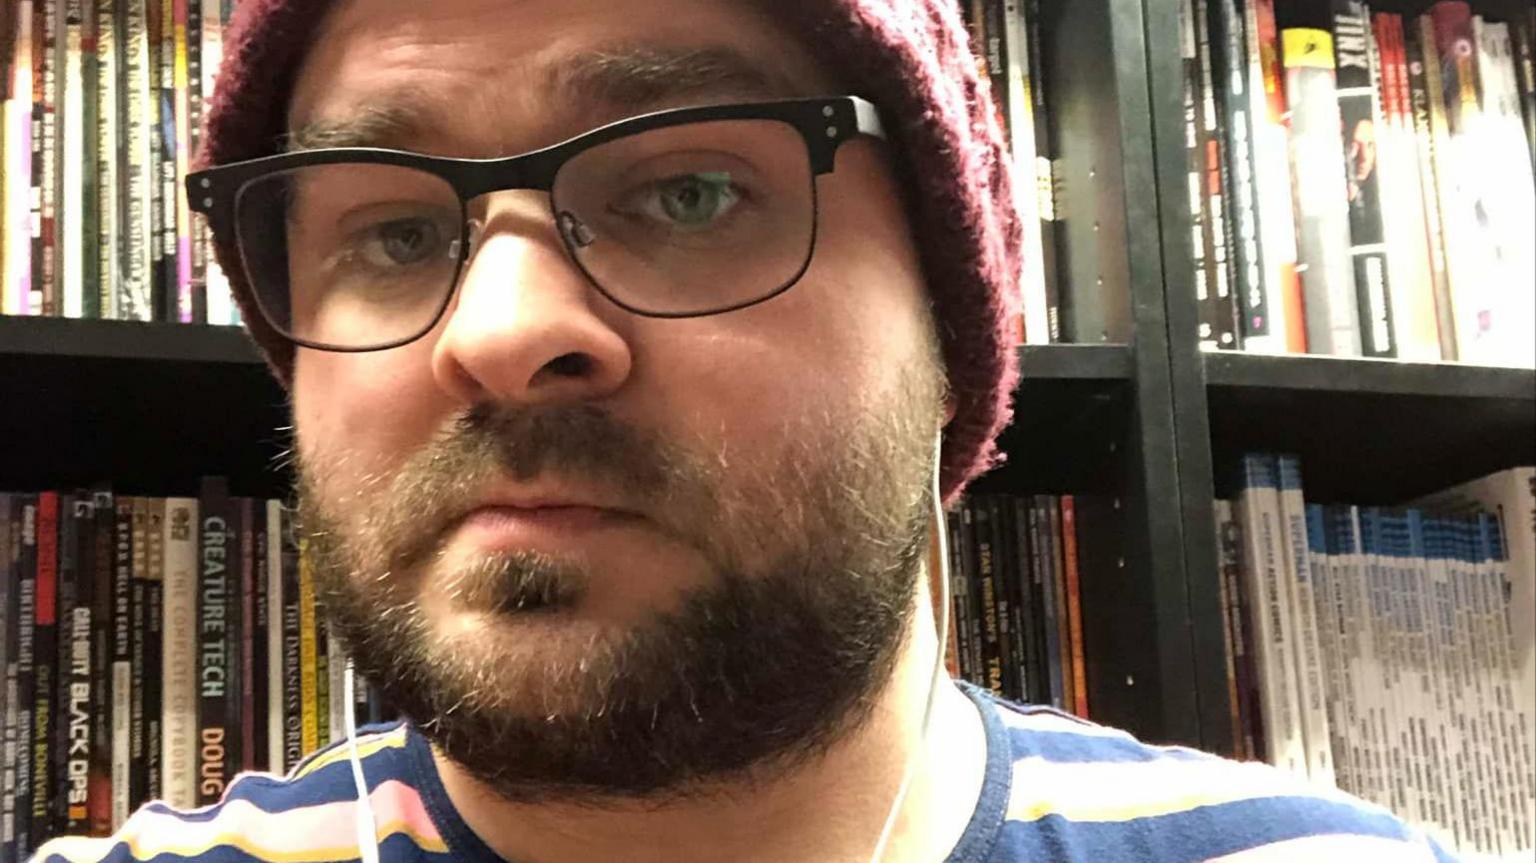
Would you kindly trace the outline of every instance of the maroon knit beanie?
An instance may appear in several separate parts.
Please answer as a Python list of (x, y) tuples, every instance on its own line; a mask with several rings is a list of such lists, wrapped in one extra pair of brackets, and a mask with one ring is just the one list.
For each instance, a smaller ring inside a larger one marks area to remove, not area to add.
[[(980, 80), (956, 0), (777, 0), (768, 8), (859, 95), (877, 104), (895, 152), (932, 301), (957, 414), (945, 434), (940, 493), (952, 503), (972, 479), (1002, 461), (994, 440), (1011, 418), (1010, 399), (1019, 375), (1015, 347), (1023, 230), (1014, 202), (1011, 163), (987, 88)], [(325, 0), (242, 0), (231, 24), (199, 159), (202, 166), (220, 165), (276, 153), (283, 134), (292, 82), (309, 40), (331, 4)], [(284, 385), (290, 381), (293, 346), (274, 332), (257, 311), (230, 236), (216, 236), (215, 246), (251, 335)]]

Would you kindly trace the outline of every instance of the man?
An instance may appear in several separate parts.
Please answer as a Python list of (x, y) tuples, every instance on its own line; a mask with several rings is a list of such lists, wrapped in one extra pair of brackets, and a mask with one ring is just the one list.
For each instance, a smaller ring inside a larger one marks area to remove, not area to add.
[(1138, 744), (1123, 734), (935, 680), (940, 638), (924, 584), (935, 509), (990, 464), (1016, 376), (1008, 341), (1021, 239), (1001, 140), (949, 0), (628, 0), (620, 6), (598, 0), (245, 0), (235, 22), (206, 144), (207, 171), (190, 182), (194, 205), (208, 215), (252, 333), (293, 395), (303, 519), (330, 614), (363, 675), (409, 718), (315, 755), (288, 777), (245, 776), (216, 808), (185, 815), (149, 805), (113, 840), (64, 840), (43, 849), (44, 859), (145, 861), (163, 853), (218, 860), (865, 861), (1444, 859), (1444, 854), (1386, 813), (1337, 795), (1317, 793), (1264, 767)]

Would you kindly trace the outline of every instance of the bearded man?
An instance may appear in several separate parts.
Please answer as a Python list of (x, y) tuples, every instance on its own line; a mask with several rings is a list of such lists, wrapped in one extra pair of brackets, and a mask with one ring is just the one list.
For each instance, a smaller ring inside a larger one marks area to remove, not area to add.
[(242, 776), (217, 807), (185, 815), (151, 803), (111, 840), (59, 840), (41, 852), (50, 861), (149, 860), (163, 854), (212, 860), (773, 861), (1429, 860), (1445, 854), (1387, 813), (1255, 766), (1158, 746), (1048, 710), (1009, 704), (943, 676), (939, 631), (925, 584), (939, 508), (992, 463), (1017, 373), (1010, 336), (1022, 244), (1006, 154), (952, 0), (432, 0), (244, 0), (234, 21), (191, 202), (207, 216), (251, 333), (292, 395), (303, 521), (327, 613), (363, 677), (407, 718), (313, 755), (288, 777)]

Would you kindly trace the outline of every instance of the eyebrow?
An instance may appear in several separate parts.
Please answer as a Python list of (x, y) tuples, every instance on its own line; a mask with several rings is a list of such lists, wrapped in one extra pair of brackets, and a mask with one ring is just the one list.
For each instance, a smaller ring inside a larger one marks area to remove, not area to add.
[[(804, 88), (754, 62), (734, 48), (722, 46), (675, 48), (646, 45), (620, 45), (567, 57), (541, 71), (550, 102), (580, 114), (597, 113), (616, 119), (687, 102), (762, 100), (807, 95)], [(343, 116), (311, 120), (284, 137), (283, 148), (286, 152), (335, 147), (398, 147), (440, 135), (445, 125), (440, 120), (443, 99), (418, 88), (407, 87), (361, 105)]]

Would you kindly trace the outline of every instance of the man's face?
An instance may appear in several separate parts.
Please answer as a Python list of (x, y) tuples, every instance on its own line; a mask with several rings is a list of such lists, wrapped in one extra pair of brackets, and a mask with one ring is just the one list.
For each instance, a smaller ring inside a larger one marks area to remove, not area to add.
[[(923, 281), (890, 168), (877, 142), (845, 144), (832, 174), (818, 177), (818, 244), (808, 272), (789, 292), (746, 310), (690, 319), (643, 318), (619, 309), (594, 290), (567, 256), (539, 192), (500, 192), (473, 204), (484, 231), (443, 320), (421, 340), (391, 350), (357, 354), (298, 351), (293, 388), (303, 516), (327, 607), (363, 673), (459, 763), (509, 797), (656, 793), (737, 775), (809, 754), (855, 725), (886, 678), (905, 632), (926, 535), (933, 437), (942, 421), (943, 383)], [(741, 0), (631, 0), (619, 7), (595, 0), (440, 0), (429, 5), (345, 0), (330, 14), (301, 70), (289, 116), (291, 131), (322, 129), (336, 141), (386, 115), (390, 137), (368, 143), (452, 156), (489, 157), (527, 152), (627, 115), (684, 105), (842, 92), (833, 79), (755, 6)], [(590, 72), (598, 54), (622, 70), (636, 56), (677, 60), (676, 73), (644, 74), (607, 101), (568, 83)]]

